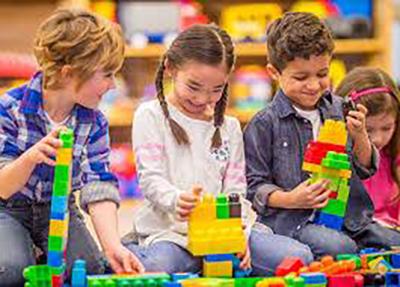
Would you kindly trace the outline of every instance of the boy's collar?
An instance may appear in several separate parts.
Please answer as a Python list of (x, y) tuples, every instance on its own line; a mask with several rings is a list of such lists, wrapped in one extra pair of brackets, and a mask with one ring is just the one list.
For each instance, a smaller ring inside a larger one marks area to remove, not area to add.
[[(26, 88), (23, 96), (21, 102), (20, 109), (20, 113), (33, 115), (34, 114), (39, 115), (43, 115), (43, 98), (42, 87), (43, 73), (39, 71), (32, 78)], [(76, 116), (79, 122), (86, 123), (94, 122), (93, 121), (95, 117), (94, 110), (83, 107), (77, 104), (73, 112), (76, 111)]]
[[(279, 108), (277, 110), (279, 118), (283, 118), (287, 117), (292, 114), (297, 114), (290, 99), (285, 94), (282, 89), (279, 89), (276, 94), (273, 101), (274, 105), (275, 105)], [(326, 92), (320, 99), (316, 107), (317, 109), (326, 110), (328, 106), (332, 104), (333, 102), (332, 94), (330, 92)]]

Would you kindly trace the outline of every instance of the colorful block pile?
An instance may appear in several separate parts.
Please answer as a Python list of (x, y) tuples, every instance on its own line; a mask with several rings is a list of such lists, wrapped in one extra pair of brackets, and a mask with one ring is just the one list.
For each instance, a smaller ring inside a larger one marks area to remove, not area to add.
[(303, 170), (313, 173), (309, 182), (314, 183), (323, 179), (327, 179), (331, 182), (328, 187), (331, 191), (329, 203), (324, 208), (320, 209), (316, 215), (314, 222), (337, 230), (341, 230), (343, 223), (343, 219), (345, 215), (350, 190), (348, 181), (351, 176), (351, 165), (346, 150), (347, 135), (344, 122), (331, 120), (326, 120), (320, 131), (317, 141), (313, 141), (309, 144), (305, 153), (303, 165)]

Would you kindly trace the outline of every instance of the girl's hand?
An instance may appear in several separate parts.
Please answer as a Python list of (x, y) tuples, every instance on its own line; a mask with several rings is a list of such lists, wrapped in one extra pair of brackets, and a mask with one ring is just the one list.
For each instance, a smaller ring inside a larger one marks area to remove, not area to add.
[(327, 189), (329, 184), (329, 180), (321, 180), (315, 183), (311, 184), (306, 180), (300, 184), (291, 191), (289, 193), (291, 204), (292, 208), (307, 209), (317, 209), (322, 208), (327, 205), (329, 199), (329, 195), (331, 191)]
[(130, 274), (135, 273), (144, 273), (145, 270), (142, 264), (139, 260), (134, 254), (121, 244), (117, 245), (119, 246), (115, 246), (111, 249), (105, 249), (105, 255), (112, 268), (117, 274), (130, 273)]
[(239, 253), (238, 252), (237, 257), (242, 260), (241, 261), (239, 267), (239, 268), (243, 270), (250, 269), (251, 267), (251, 257), (250, 250), (248, 246), (248, 244), (246, 244), (246, 248), (244, 252), (245, 253)]
[(189, 192), (185, 192), (180, 194), (177, 201), (176, 208), (176, 212), (177, 220), (182, 221), (187, 221), (191, 212), (196, 206), (200, 198), (200, 195), (202, 191), (202, 187), (193, 187), (193, 190)]
[(56, 164), (55, 158), (58, 148), (62, 147), (62, 142), (58, 139), (58, 135), (62, 127), (50, 131), (50, 133), (26, 151), (25, 156), (29, 163), (35, 165), (39, 164), (44, 163), (51, 166), (55, 166)]
[(358, 140), (358, 138), (363, 137), (364, 137), (368, 138), (368, 134), (366, 128), (366, 116), (368, 112), (367, 108), (361, 104), (357, 104), (357, 110), (355, 111), (350, 111), (347, 116), (346, 119), (346, 123), (349, 134), (353, 140), (354, 141)]

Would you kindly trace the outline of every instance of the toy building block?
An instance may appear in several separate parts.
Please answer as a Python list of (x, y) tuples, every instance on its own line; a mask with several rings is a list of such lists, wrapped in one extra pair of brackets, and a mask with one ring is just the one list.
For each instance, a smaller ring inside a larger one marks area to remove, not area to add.
[(385, 283), (387, 287), (399, 287), (400, 285), (400, 273), (398, 272), (387, 272), (385, 275)]
[(314, 272), (316, 273), (312, 273), (300, 274), (300, 275), (304, 280), (305, 286), (315, 287), (326, 286), (327, 282), (327, 278), (325, 274), (324, 273)]
[(343, 225), (343, 217), (341, 217), (334, 215), (323, 213), (319, 213), (314, 222), (314, 223), (326, 226), (327, 227), (337, 230), (341, 230), (341, 229)]
[(391, 257), (391, 258), (390, 262), (392, 267), (397, 269), (400, 268), (400, 254), (393, 254)]
[(260, 281), (255, 285), (258, 287), (283, 287), (287, 286), (285, 281), (284, 278), (276, 277), (272, 277), (270, 278), (266, 278)]
[(86, 287), (86, 277), (87, 273), (86, 266), (86, 262), (83, 260), (76, 260), (74, 263), (72, 271), (71, 282), (72, 287)]
[(229, 194), (229, 217), (232, 218), (241, 218), (241, 204), (239, 195), (235, 193), (231, 193), (233, 194)]
[(47, 286), (51, 287), (52, 277), (51, 269), (49, 266), (45, 265), (33, 265), (35, 266), (30, 266), (24, 269), (23, 274), (24, 277), (27, 283), (29, 283), (31, 287)]
[(203, 276), (206, 277), (220, 277), (231, 278), (233, 275), (233, 265), (232, 261), (223, 261), (209, 262), (205, 260), (203, 262)]
[[(225, 195), (218, 196), (219, 203), (215, 201), (213, 196), (209, 194), (205, 194), (193, 211), (189, 218), (188, 237), (188, 249), (194, 256), (201, 256), (215, 254), (223, 254), (244, 252), (246, 245), (244, 233), (242, 226), (241, 218), (226, 218), (224, 217), (230, 214), (228, 202)], [(219, 218), (216, 216), (218, 207), (220, 210), (218, 212), (223, 218)]]
[(304, 266), (304, 264), (300, 258), (296, 257), (286, 257), (278, 266), (275, 271), (275, 275), (279, 277), (282, 277), (287, 275), (288, 274), (293, 272), (296, 273), (298, 272), (300, 268)]
[(352, 274), (340, 274), (336, 275), (332, 275), (328, 277), (328, 287), (356, 287), (356, 285), (355, 276)]
[(217, 217), (218, 219), (222, 219), (229, 218), (229, 214), (230, 214), (228, 201), (226, 195), (227, 194), (219, 193), (216, 200), (217, 213)]
[(164, 286), (163, 284), (172, 280), (169, 275), (165, 273), (145, 273), (147, 274), (133, 275), (90, 275), (86, 277), (87, 281), (87, 287), (126, 287), (134, 287), (138, 286), (143, 287), (153, 287)]

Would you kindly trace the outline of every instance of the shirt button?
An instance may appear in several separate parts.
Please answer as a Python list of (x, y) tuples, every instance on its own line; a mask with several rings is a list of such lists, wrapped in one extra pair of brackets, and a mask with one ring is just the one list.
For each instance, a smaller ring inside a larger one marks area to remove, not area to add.
[(300, 230), (301, 229), (301, 225), (298, 225), (296, 228), (296, 230)]
[(287, 147), (288, 145), (288, 143), (287, 142), (283, 142), (283, 147)]

